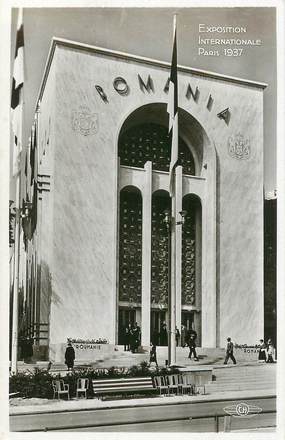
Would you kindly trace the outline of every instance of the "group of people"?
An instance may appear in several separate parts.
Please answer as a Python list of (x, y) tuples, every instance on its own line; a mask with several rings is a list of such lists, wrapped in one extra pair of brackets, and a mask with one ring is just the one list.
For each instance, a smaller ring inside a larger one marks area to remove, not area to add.
[(260, 339), (259, 349), (258, 360), (260, 362), (274, 363), (275, 361), (274, 359), (275, 355), (275, 351), (274, 346), (271, 339), (268, 339), (267, 343), (262, 339)]
[[(125, 327), (124, 338), (124, 351), (132, 351), (132, 353), (136, 353), (141, 341), (141, 333), (140, 328), (136, 322), (134, 325), (129, 324)], [(258, 357), (258, 361), (261, 362), (274, 363), (275, 351), (274, 346), (271, 339), (268, 339), (266, 344), (263, 339), (260, 339)], [(196, 346), (197, 332), (191, 328), (185, 332), (185, 338), (180, 342), (183, 347), (189, 346), (189, 353), (188, 358), (191, 359), (192, 355), (195, 361), (199, 361), (196, 351)], [(72, 370), (74, 366), (75, 354), (74, 349), (69, 341), (65, 353), (65, 360), (68, 370)], [(230, 358), (234, 364), (236, 364), (236, 360), (234, 356), (234, 345), (230, 337), (228, 336), (226, 346), (224, 364), (227, 364)], [(149, 365), (154, 362), (158, 368), (156, 349), (159, 339), (152, 338), (152, 341), (150, 345), (150, 354)], [(176, 344), (179, 345), (180, 332), (176, 327)]]
[(124, 351), (130, 351), (133, 353), (137, 353), (139, 347), (141, 343), (141, 330), (136, 321), (133, 325), (130, 322), (124, 329), (124, 334), (123, 332), (124, 342)]
[[(181, 330), (181, 335), (177, 326), (175, 332), (176, 346), (180, 345), (183, 347), (189, 346), (189, 353), (188, 357), (190, 360), (193, 355), (194, 360), (197, 361), (199, 360), (196, 352), (196, 346), (197, 332), (191, 328), (188, 331), (184, 325), (182, 325)], [(163, 322), (162, 327), (162, 332), (158, 333), (159, 332), (154, 331), (152, 335), (152, 339), (150, 351), (150, 355), (149, 366), (153, 361), (158, 367), (157, 360), (156, 351), (156, 347), (161, 340), (165, 343), (159, 345), (167, 345), (167, 329), (166, 324), (167, 323)]]
[[(260, 339), (260, 341), (258, 349), (258, 361), (261, 362), (273, 363), (275, 362), (274, 357), (275, 359), (275, 351), (274, 346), (271, 339), (268, 339), (267, 343), (265, 343), (263, 339)], [(236, 360), (233, 353), (234, 347), (234, 345), (230, 337), (227, 338), (226, 353), (224, 364), (228, 364), (227, 363), (230, 358), (232, 360), (234, 364), (236, 364)]]
[(22, 359), (23, 359), (25, 363), (28, 363), (32, 361), (33, 353), (33, 347), (34, 341), (32, 337), (28, 337), (22, 336), (24, 337), (20, 337), (20, 341), (21, 353), (20, 355)]

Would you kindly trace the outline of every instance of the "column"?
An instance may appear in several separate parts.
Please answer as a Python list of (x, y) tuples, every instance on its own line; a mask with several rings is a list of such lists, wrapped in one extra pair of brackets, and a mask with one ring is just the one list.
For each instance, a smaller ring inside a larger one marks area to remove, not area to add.
[[(183, 225), (177, 225), (176, 228), (176, 325), (180, 332), (181, 329), (181, 287), (182, 265), (182, 233)], [(181, 221), (181, 216), (179, 213), (182, 209), (182, 167), (178, 166), (176, 169), (176, 221)]]
[(152, 164), (149, 160), (144, 166), (145, 172), (142, 207), (142, 292), (141, 315), (141, 346), (149, 346), (150, 342), (150, 321), (151, 299), (151, 241), (152, 199)]
[(202, 202), (202, 296), (201, 300), (202, 320), (202, 347), (216, 347), (216, 236), (215, 213), (215, 209), (213, 197), (209, 197), (208, 200)]

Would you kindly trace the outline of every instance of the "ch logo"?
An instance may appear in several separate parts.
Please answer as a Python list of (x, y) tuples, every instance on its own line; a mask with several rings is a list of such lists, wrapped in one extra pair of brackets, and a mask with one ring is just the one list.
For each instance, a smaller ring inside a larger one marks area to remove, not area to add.
[(263, 411), (262, 410), (261, 408), (255, 405), (249, 405), (246, 403), (242, 402), (235, 405), (231, 405), (224, 408), (224, 410), (226, 413), (235, 417), (251, 417), (256, 415)]

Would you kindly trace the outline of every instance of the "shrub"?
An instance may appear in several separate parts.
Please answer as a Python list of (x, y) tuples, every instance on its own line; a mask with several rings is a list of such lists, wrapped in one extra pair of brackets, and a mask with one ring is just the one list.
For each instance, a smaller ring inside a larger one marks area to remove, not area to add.
[(76, 393), (76, 387), (78, 378), (89, 378), (89, 387), (87, 395), (92, 398), (93, 394), (92, 379), (132, 377), (139, 377), (159, 375), (165, 375), (178, 373), (177, 368), (159, 368), (155, 370), (150, 369), (147, 362), (142, 362), (138, 365), (134, 365), (129, 368), (122, 368), (112, 367), (108, 369), (95, 369), (91, 367), (76, 369), (63, 377), (59, 374), (55, 376), (48, 371), (37, 368), (32, 371), (28, 370), (24, 372), (19, 372), (17, 375), (10, 375), (9, 392), (18, 392), (24, 397), (29, 398), (33, 397), (40, 398), (47, 398), (49, 399), (53, 397), (52, 381), (56, 379), (63, 379), (65, 383), (69, 384), (70, 397), (75, 397)]
[(28, 371), (19, 373), (10, 377), (9, 392), (20, 392), (24, 398), (25, 397), (51, 398), (53, 395), (52, 383), (53, 377), (47, 372), (36, 368), (34, 372)]

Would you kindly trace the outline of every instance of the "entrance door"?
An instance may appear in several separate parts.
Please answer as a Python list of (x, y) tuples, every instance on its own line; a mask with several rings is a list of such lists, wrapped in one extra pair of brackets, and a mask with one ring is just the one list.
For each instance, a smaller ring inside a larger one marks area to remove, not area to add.
[(151, 313), (151, 341), (156, 345), (161, 345), (160, 336), (160, 334), (163, 322), (166, 321), (166, 316), (165, 318), (166, 312), (164, 311), (156, 310), (152, 310)]
[(193, 312), (186, 311), (182, 311), (182, 315), (181, 324), (183, 324), (186, 328), (188, 330), (192, 328), (193, 320), (194, 322), (194, 317)]
[(118, 344), (123, 346), (124, 342), (124, 330), (127, 325), (130, 324), (133, 326), (136, 321), (136, 313), (135, 309), (125, 308), (121, 308), (120, 306), (119, 310), (118, 329)]

